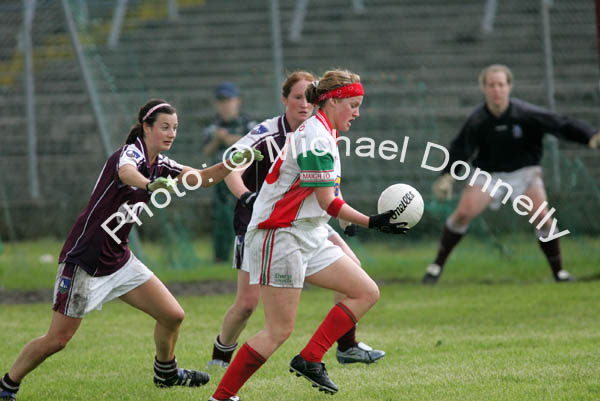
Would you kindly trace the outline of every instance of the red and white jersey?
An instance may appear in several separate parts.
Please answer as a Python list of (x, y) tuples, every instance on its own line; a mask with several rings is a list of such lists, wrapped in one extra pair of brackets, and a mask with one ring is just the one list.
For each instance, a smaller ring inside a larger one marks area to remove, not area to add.
[[(233, 145), (235, 147), (240, 145), (257, 149), (264, 155), (264, 159), (260, 161), (255, 161), (242, 173), (242, 180), (249, 191), (255, 192), (259, 192), (272, 165), (285, 145), (287, 135), (293, 133), (286, 118), (285, 113), (281, 116), (265, 120), (257, 126)], [(238, 199), (234, 212), (234, 228), (236, 235), (241, 235), (245, 234), (253, 212), (242, 204)]]
[(314, 187), (335, 186), (339, 183), (341, 172), (340, 158), (336, 142), (337, 132), (333, 130), (326, 116), (319, 110), (316, 115), (307, 120), (292, 134), (288, 135), (285, 146), (271, 168), (254, 205), (252, 216), (248, 229), (263, 229), (295, 226), (300, 224), (305, 227), (325, 225), (330, 217), (319, 205), (314, 192)]

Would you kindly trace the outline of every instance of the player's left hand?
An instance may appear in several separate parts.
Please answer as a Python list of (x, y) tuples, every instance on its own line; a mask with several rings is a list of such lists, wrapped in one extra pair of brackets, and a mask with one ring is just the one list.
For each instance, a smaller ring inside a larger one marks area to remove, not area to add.
[(600, 147), (600, 131), (599, 131), (591, 137), (589, 143), (589, 147), (593, 149), (596, 149)]
[(245, 163), (251, 162), (255, 160), (258, 161), (262, 161), (264, 157), (260, 151), (256, 149), (252, 148), (248, 148), (241, 151), (238, 151), (233, 154), (231, 158), (232, 162), (238, 166)]
[(154, 179), (146, 184), (146, 190), (151, 193), (159, 189), (165, 189), (171, 193), (175, 193), (175, 186), (177, 185), (175, 180), (169, 178), (159, 177)]
[(356, 224), (350, 223), (345, 227), (343, 234), (349, 237), (353, 237), (357, 234), (358, 230), (358, 226)]
[(389, 210), (389, 211), (376, 215), (370, 216), (368, 228), (372, 229), (376, 229), (383, 233), (390, 234), (405, 234), (410, 229), (406, 227), (408, 222), (400, 222), (394, 223), (390, 222), (390, 220), (394, 214), (394, 210)]

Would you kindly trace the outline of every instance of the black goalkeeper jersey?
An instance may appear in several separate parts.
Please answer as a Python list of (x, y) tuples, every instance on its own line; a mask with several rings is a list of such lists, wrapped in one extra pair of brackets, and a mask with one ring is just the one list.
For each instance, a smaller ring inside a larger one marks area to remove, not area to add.
[(560, 138), (583, 144), (587, 144), (596, 131), (587, 123), (554, 113), (516, 98), (511, 98), (507, 110), (499, 117), (494, 116), (489, 110), (485, 103), (477, 108), (468, 118), (457, 137), (450, 143), (450, 159), (444, 171), (449, 173), (452, 163), (457, 160), (472, 161), (472, 165), (488, 172), (510, 172), (527, 166), (540, 165), (543, 149), (542, 139), (545, 133), (553, 134)]

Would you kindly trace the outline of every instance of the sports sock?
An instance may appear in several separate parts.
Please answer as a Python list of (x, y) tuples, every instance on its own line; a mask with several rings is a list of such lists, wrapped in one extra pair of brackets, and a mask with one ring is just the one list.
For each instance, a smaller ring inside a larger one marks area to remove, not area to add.
[(538, 240), (539, 245), (546, 257), (550, 266), (554, 276), (557, 277), (558, 272), (562, 269), (562, 260), (559, 242), (559, 238), (556, 238), (547, 242), (543, 242)]
[(19, 389), (20, 383), (14, 382), (9, 376), (7, 372), (0, 381), (0, 389), (10, 392), (15, 393), (17, 393)]
[(244, 343), (228, 368), (220, 382), (212, 397), (218, 400), (225, 400), (236, 395), (239, 390), (243, 385), (267, 360), (246, 343)]
[(332, 345), (339, 338), (357, 323), (357, 320), (353, 313), (343, 303), (337, 303), (330, 311), (310, 340), (306, 346), (300, 353), (301, 357), (306, 361), (311, 362), (320, 362), (323, 356)]
[(452, 230), (448, 227), (448, 222), (444, 226), (444, 227), (437, 256), (434, 262), (436, 264), (443, 268), (449, 255), (458, 242), (459, 242), (464, 235), (464, 232), (460, 233)]
[(155, 356), (154, 366), (154, 370), (155, 376), (164, 379), (170, 378), (177, 375), (178, 373), (177, 365), (177, 361), (175, 357), (170, 361), (164, 362), (160, 362)]
[(224, 345), (220, 343), (219, 335), (217, 337), (214, 344), (213, 349), (212, 359), (221, 360), (225, 362), (230, 362), (233, 354), (238, 345), (237, 342), (231, 345)]
[(348, 332), (347, 332), (340, 337), (337, 341), (338, 345), (338, 349), (343, 352), (356, 345), (357, 344), (355, 336), (356, 334), (356, 325), (353, 325)]

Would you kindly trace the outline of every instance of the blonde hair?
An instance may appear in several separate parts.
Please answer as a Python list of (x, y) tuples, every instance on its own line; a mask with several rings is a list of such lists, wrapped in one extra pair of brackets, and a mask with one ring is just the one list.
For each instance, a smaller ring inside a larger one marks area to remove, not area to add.
[(289, 95), (293, 86), (298, 82), (304, 80), (311, 82), (315, 79), (313, 75), (309, 72), (300, 70), (296, 70), (288, 74), (286, 79), (282, 85), (282, 96), (286, 99)]
[(493, 72), (503, 72), (505, 75), (509, 86), (512, 86), (513, 80), (513, 75), (511, 70), (507, 66), (500, 64), (492, 64), (482, 69), (478, 77), (480, 88), (483, 89), (486, 83), (487, 76)]
[[(325, 72), (323, 76), (312, 84), (307, 87), (305, 94), (307, 101), (313, 104), (317, 104), (318, 97), (323, 94), (339, 87), (358, 82), (360, 82), (360, 76), (348, 70), (336, 69)], [(318, 103), (318, 107), (322, 107), (327, 100), (324, 100)]]

